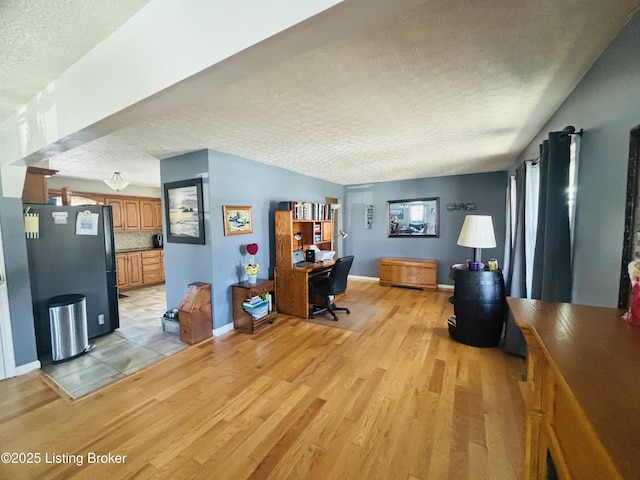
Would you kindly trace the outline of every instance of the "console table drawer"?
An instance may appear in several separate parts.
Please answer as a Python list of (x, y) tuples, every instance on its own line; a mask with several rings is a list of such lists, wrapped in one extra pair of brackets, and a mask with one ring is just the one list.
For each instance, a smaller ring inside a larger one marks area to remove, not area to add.
[(400, 286), (418, 288), (425, 290), (437, 290), (437, 272), (438, 264), (437, 260), (408, 258), (388, 258), (380, 258), (379, 268), (380, 285), (387, 286)]

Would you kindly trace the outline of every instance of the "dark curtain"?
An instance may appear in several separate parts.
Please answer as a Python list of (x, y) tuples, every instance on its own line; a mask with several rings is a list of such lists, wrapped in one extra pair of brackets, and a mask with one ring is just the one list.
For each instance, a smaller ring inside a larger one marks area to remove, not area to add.
[(567, 191), (569, 184), (570, 136), (561, 132), (551, 132), (540, 148), (540, 183), (538, 225), (534, 258), (532, 298), (560, 302), (570, 302), (572, 286), (570, 233)]
[(515, 178), (516, 188), (515, 236), (512, 243), (511, 254), (512, 264), (509, 272), (505, 280), (505, 284), (510, 296), (522, 298), (526, 297), (526, 279), (525, 256), (525, 196), (526, 174), (526, 166), (524, 163), (517, 169)]
[[(508, 296), (520, 298), (526, 298), (525, 235), (525, 197), (526, 175), (526, 164), (524, 163), (517, 169), (515, 178), (516, 190), (515, 236), (512, 242), (510, 255), (511, 261), (508, 270), (505, 274), (505, 288)], [(508, 311), (506, 323), (504, 348), (507, 353), (526, 357), (526, 342), (519, 328), (515, 323), (510, 311)]]

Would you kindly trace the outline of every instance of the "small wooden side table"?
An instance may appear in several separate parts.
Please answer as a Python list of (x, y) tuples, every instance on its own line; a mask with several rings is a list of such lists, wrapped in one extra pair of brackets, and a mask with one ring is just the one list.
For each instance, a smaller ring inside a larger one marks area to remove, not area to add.
[[(275, 281), (267, 279), (258, 279), (256, 283), (252, 284), (246, 281), (240, 282), (232, 285), (232, 309), (234, 329), (247, 333), (254, 333), (258, 327), (267, 323), (272, 323), (277, 315), (275, 299), (276, 292)], [(254, 320), (251, 315), (242, 308), (243, 301), (262, 294), (271, 294), (271, 309), (268, 314), (258, 319)]]

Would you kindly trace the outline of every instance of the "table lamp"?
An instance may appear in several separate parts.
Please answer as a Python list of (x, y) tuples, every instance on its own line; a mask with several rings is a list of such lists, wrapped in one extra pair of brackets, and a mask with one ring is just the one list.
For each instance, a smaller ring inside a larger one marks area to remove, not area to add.
[(481, 248), (492, 248), (496, 247), (496, 243), (495, 238), (492, 220), (491, 216), (485, 215), (467, 215), (461, 230), (457, 243), (459, 245), (473, 248), (474, 252), (474, 262), (481, 263)]

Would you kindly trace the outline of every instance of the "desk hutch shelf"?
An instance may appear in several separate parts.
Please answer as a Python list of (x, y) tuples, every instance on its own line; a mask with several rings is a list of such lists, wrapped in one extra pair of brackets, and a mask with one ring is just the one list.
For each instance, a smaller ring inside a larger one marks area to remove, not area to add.
[[(329, 251), (333, 250), (332, 231), (332, 220), (302, 220), (294, 219), (293, 215), (293, 211), (275, 211), (276, 258), (276, 267), (293, 268), (292, 252), (296, 250), (305, 250), (314, 245), (321, 250)], [(298, 232), (302, 234), (302, 238), (300, 241), (293, 238)]]

